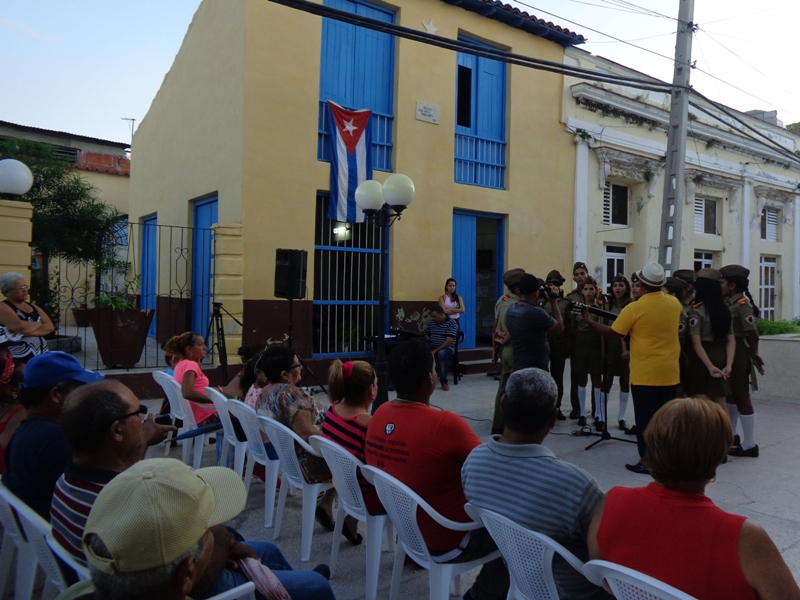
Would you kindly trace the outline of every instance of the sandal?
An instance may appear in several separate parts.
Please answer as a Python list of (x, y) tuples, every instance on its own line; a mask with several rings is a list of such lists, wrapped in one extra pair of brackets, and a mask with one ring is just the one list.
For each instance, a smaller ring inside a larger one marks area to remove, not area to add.
[(359, 545), (363, 542), (363, 537), (357, 531), (354, 535), (345, 524), (342, 529), (342, 534), (351, 544), (355, 545)]
[(334, 530), (334, 523), (322, 507), (317, 505), (315, 513), (315, 518), (318, 523), (325, 529), (331, 532), (335, 531)]

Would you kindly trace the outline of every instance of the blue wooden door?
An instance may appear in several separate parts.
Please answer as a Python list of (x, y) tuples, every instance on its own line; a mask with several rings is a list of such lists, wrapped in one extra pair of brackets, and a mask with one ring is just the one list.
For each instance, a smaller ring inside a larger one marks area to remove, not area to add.
[(213, 236), (210, 227), (218, 222), (218, 199), (214, 197), (194, 204), (194, 221), (192, 263), (192, 330), (202, 336), (206, 335), (211, 315), (212, 288)]
[(465, 339), (460, 348), (468, 349), (476, 347), (476, 320), (475, 308), (476, 290), (476, 217), (472, 215), (455, 213), (453, 217), (452, 266), (452, 276), (457, 282), (457, 291), (464, 301), (465, 305), (465, 313), (461, 314), (459, 321), (460, 328), (465, 334)]
[[(157, 261), (157, 217), (153, 216), (143, 219), (142, 223), (141, 242), (142, 254), (141, 258), (142, 272), (141, 299), (140, 304), (143, 309), (157, 309), (157, 272), (158, 268)], [(153, 318), (148, 334), (149, 337), (156, 337), (157, 318)]]

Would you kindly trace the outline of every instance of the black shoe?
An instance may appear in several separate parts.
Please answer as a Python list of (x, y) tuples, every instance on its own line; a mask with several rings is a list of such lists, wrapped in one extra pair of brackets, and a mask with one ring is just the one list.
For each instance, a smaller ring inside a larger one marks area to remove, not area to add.
[(627, 435), (636, 435), (637, 433), (636, 425), (635, 424), (630, 427), (623, 432)]
[(604, 422), (599, 420), (595, 420), (594, 426), (596, 431), (603, 431), (605, 424)]
[(557, 420), (562, 421), (566, 420), (567, 417), (564, 414), (561, 410), (558, 411)]
[(623, 419), (622, 419), (618, 421), (619, 429), (623, 431), (626, 431), (628, 428), (625, 420)]
[(581, 427), (586, 426), (587, 421), (585, 416), (582, 416), (578, 418), (578, 425)]
[(580, 411), (578, 410), (572, 410), (569, 414), (569, 418), (572, 419), (578, 419), (580, 416)]
[(635, 464), (626, 464), (625, 467), (630, 471), (639, 474), (650, 475), (649, 469), (639, 462)]
[(730, 449), (728, 453), (729, 456), (740, 457), (752, 457), (754, 458), (759, 456), (759, 447), (760, 446), (756, 445), (751, 448), (745, 450), (740, 444)]
[(334, 523), (322, 507), (323, 506), (317, 506), (315, 512), (315, 518), (317, 522), (321, 525), (328, 531), (334, 531)]
[(740, 445), (741, 443), (740, 436), (737, 434), (735, 434), (733, 440), (732, 447), (735, 447)]
[(326, 580), (330, 580), (330, 569), (328, 565), (324, 564), (319, 564), (311, 570), (318, 573), (323, 576)]

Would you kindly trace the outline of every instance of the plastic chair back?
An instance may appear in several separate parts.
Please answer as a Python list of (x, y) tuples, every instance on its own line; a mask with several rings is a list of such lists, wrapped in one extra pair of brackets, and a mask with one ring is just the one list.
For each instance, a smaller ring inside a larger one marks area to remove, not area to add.
[(46, 542), (53, 554), (75, 571), (80, 581), (81, 580), (88, 580), (90, 576), (88, 568), (80, 563), (53, 537), (52, 533), (49, 533), (46, 537)]
[(154, 371), (152, 374), (154, 379), (162, 388), (169, 402), (170, 408), (170, 415), (174, 423), (176, 419), (185, 421), (184, 410), (182, 400), (182, 395), (179, 384), (177, 394), (174, 386), (169, 382), (175, 382), (174, 378), (162, 371)]
[(254, 583), (248, 581), (248, 582), (220, 594), (208, 598), (208, 600), (255, 600), (255, 587)]
[(229, 413), (227, 406), (228, 399), (216, 389), (206, 386), (205, 391), (206, 395), (211, 399), (216, 409), (223, 428), (223, 433), (225, 438), (232, 446), (238, 442)]
[(696, 600), (695, 598), (659, 580), (629, 568), (608, 561), (598, 560), (590, 560), (583, 566), (583, 573), (589, 580), (597, 585), (602, 585), (604, 580), (611, 590), (615, 598), (623, 600)]
[(253, 408), (237, 400), (227, 400), (226, 405), (229, 412), (238, 419), (247, 439), (249, 457), (260, 464), (266, 465), (268, 459), (260, 433), (261, 429), (261, 425), (259, 417)]
[[(2, 549), (0, 549), (0, 594), (4, 594), (6, 585), (11, 579), (12, 570), (16, 571), (15, 598), (30, 598), (33, 593), (34, 579), (36, 571), (36, 560), (32, 550), (29, 546), (21, 527), (11, 507), (1, 492), (0, 495), (0, 523), (3, 529)], [(15, 548), (17, 553), (16, 566), (12, 561)], [(6, 489), (0, 483), (0, 490)]]
[(295, 443), (311, 454), (318, 454), (312, 447), (290, 429), (276, 420), (267, 417), (259, 416), (259, 423), (269, 438), (279, 456), (283, 472), (282, 478), (286, 480), (294, 486), (302, 489), (306, 482), (296, 454)]
[(18, 498), (4, 486), (0, 486), (0, 495), (8, 504), (12, 508), (18, 519), (21, 527), (35, 560), (45, 572), (45, 589), (42, 598), (54, 597), (53, 590), (60, 592), (66, 589), (67, 585), (57, 561), (46, 541), (46, 536), (50, 534), (51, 530), (50, 524)]
[(527, 600), (558, 600), (559, 597), (552, 570), (553, 557), (556, 552), (579, 572), (583, 572), (584, 563), (568, 550), (548, 536), (525, 528), (498, 513), (466, 504), (465, 509), (470, 516), (484, 524), (497, 545), (508, 566), (512, 586), (515, 591), (515, 597)]
[(313, 435), (308, 439), (311, 445), (317, 453), (322, 455), (330, 469), (335, 487), (338, 493), (338, 501), (344, 504), (347, 512), (358, 520), (366, 521), (367, 514), (366, 507), (357, 475), (358, 469), (364, 466), (362, 462), (347, 450), (338, 444), (319, 435)]

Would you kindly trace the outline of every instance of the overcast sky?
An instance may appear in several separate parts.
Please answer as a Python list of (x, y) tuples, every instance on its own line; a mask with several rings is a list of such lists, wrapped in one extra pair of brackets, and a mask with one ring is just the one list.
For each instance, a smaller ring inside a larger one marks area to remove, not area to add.
[[(177, 51), (200, 0), (136, 0), (112, 3), (107, 0), (0, 0), (0, 120), (123, 142), (130, 142), (130, 124), (121, 118), (143, 119)], [(692, 49), (698, 68), (692, 71), (692, 85), (703, 94), (739, 110), (776, 109), (785, 125), (800, 121), (800, 79), (797, 75), (796, 43), (792, 34), (800, 20), (799, 0), (696, 0), (694, 21), (699, 25)], [(516, 4), (531, 14), (583, 34), (590, 40), (582, 48), (670, 82), (679, 0), (528, 0)], [(631, 43), (627, 44), (610, 39), (608, 35)]]

